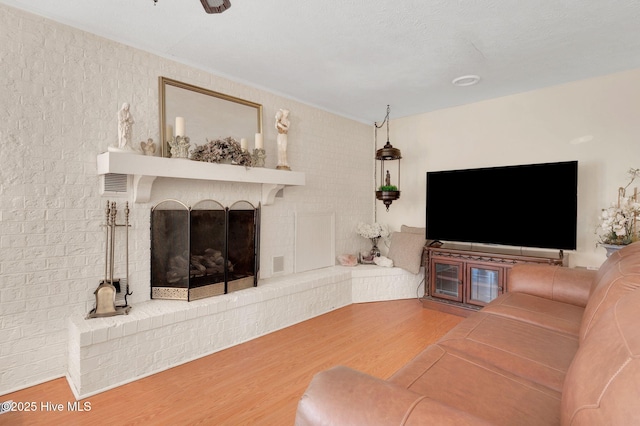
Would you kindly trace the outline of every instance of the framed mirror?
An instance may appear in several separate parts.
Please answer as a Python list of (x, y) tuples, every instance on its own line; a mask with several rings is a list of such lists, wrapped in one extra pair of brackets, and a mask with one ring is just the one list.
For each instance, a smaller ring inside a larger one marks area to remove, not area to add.
[(184, 131), (183, 136), (189, 137), (192, 148), (207, 143), (207, 139), (212, 140), (232, 137), (239, 142), (243, 139), (247, 139), (248, 149), (252, 151), (256, 133), (262, 133), (262, 105), (242, 99), (220, 93), (160, 76), (159, 81), (159, 96), (161, 153), (162, 157), (171, 157), (168, 142), (178, 132)]

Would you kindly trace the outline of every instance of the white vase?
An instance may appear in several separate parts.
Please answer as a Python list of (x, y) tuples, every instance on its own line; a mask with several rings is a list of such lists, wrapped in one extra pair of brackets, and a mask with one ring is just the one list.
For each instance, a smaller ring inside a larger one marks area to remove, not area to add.
[(607, 244), (600, 244), (600, 246), (604, 247), (606, 251), (606, 256), (607, 258), (611, 256), (611, 255), (624, 247), (625, 247), (625, 245)]

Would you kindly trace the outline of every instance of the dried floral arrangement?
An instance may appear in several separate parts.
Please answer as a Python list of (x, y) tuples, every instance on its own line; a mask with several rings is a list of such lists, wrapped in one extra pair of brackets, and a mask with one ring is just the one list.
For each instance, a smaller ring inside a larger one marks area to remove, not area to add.
[(252, 159), (249, 152), (242, 150), (240, 143), (231, 137), (211, 141), (207, 139), (207, 143), (196, 147), (191, 154), (191, 160), (215, 163), (220, 163), (229, 160), (234, 164), (243, 165), (246, 167), (252, 166)]

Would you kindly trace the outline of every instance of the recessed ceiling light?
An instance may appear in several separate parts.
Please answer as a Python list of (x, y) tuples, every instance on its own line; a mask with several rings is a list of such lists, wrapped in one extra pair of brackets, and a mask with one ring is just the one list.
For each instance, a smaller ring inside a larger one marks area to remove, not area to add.
[(480, 77), (476, 75), (464, 75), (453, 79), (452, 84), (459, 87), (469, 86), (477, 84), (480, 80)]

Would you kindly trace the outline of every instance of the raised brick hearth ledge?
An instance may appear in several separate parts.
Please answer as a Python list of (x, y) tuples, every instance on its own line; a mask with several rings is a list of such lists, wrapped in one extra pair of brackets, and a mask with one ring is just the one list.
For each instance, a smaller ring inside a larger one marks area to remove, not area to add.
[(259, 280), (259, 286), (228, 294), (190, 302), (169, 300), (153, 300), (133, 305), (130, 315), (86, 320), (80, 316), (69, 318), (69, 342), (67, 378), (76, 397), (80, 399), (167, 369), (289, 326), (353, 303), (413, 298), (423, 293), (424, 272), (415, 275), (398, 268), (384, 268), (372, 265), (360, 265), (356, 267), (336, 266), (302, 273)]

